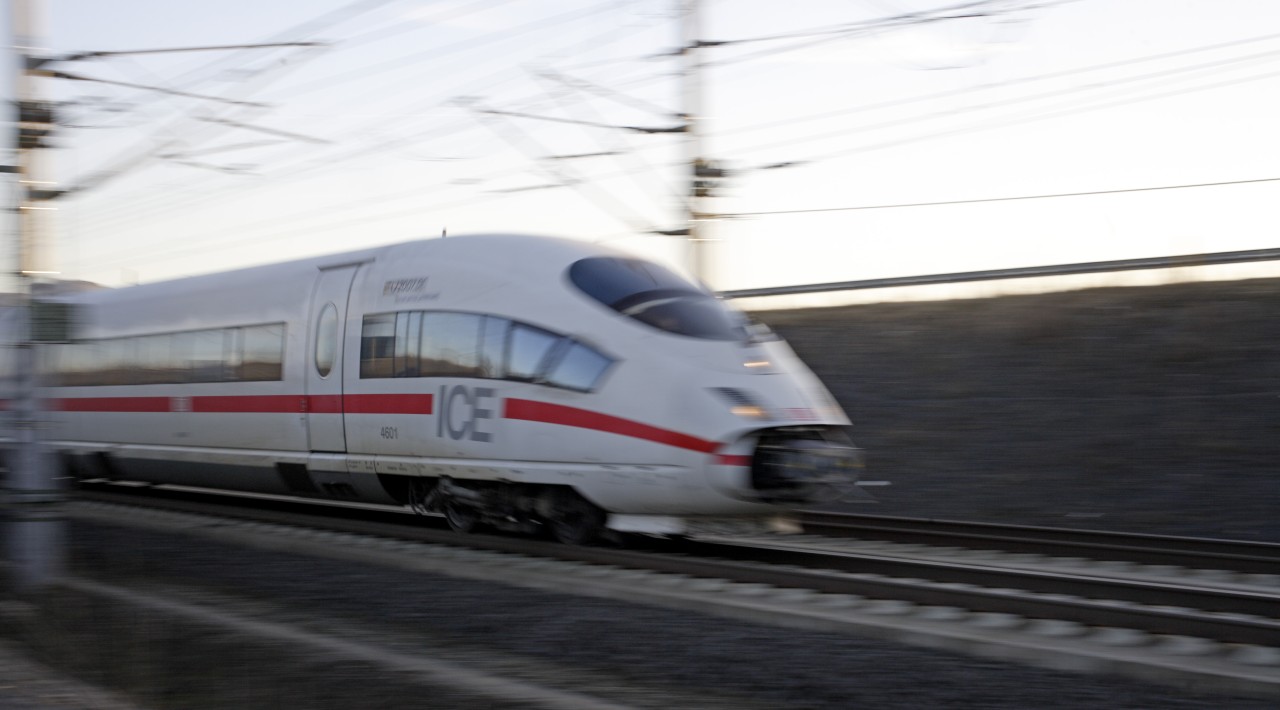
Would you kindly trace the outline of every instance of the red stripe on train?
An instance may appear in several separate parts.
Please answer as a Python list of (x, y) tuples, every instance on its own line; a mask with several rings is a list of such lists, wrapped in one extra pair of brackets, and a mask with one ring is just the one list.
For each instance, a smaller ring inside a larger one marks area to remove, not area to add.
[(226, 396), (198, 396), (170, 398), (171, 411), (178, 412), (187, 411), (201, 413), (294, 413), (304, 411), (305, 398), (298, 395), (264, 395), (244, 396), (228, 395)]
[(129, 413), (148, 412), (166, 413), (171, 411), (170, 404), (171, 397), (96, 397), (92, 398), (59, 398), (51, 402), (59, 411), (80, 412), (125, 412)]
[(51, 401), (58, 410), (72, 412), (154, 413), (298, 413), (339, 414), (343, 412), (355, 414), (432, 414), (434, 399), (432, 394), (376, 394), (372, 395), (237, 395), (215, 396), (136, 397), (61, 398)]
[(428, 415), (433, 413), (434, 398), (432, 394), (367, 394), (365, 395), (345, 395), (343, 399), (347, 414), (413, 414)]
[(563, 405), (520, 399), (505, 399), (503, 418), (545, 423), (586, 429), (622, 435), (704, 453), (713, 453), (720, 445), (715, 442), (621, 418), (596, 412)]
[(719, 465), (743, 467), (750, 467), (752, 463), (752, 456), (748, 455), (730, 455), (720, 454), (715, 457), (715, 463)]

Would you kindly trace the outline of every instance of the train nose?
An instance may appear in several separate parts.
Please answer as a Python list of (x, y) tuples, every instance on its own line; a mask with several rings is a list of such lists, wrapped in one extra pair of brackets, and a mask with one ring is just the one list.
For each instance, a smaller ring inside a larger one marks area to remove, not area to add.
[(776, 430), (763, 433), (759, 439), (752, 460), (750, 479), (755, 495), (762, 501), (783, 504), (832, 502), (856, 496), (858, 474), (864, 465), (863, 451), (834, 432), (819, 430)]

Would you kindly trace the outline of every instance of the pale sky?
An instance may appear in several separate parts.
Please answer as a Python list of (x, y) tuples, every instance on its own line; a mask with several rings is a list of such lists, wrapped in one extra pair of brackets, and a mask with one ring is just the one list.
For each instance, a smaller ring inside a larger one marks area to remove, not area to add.
[[(56, 64), (66, 73), (264, 104), (247, 106), (80, 81), (45, 80), (42, 91), (67, 104), (49, 170), (63, 188), (83, 184), (102, 171), (121, 171), (94, 188), (60, 200), (52, 225), (53, 265), (65, 277), (117, 286), (428, 237), (483, 232), (532, 232), (605, 242), (678, 265), (687, 251), (682, 241), (645, 232), (682, 226), (683, 138), (586, 125), (675, 126), (681, 106), (676, 0), (352, 0), (176, 2), (169, 0), (45, 0), (44, 44), (52, 55), (300, 40), (329, 42), (327, 47), (122, 56)], [(701, 35), (706, 40), (758, 40), (703, 50), (704, 154), (738, 170), (708, 207), (731, 216), (713, 223), (711, 287), (725, 289), (1274, 247), (1280, 174), (1280, 5), (1272, 0), (1005, 0), (983, 4), (918, 0), (704, 0)], [(1244, 184), (1070, 197), (876, 209), (853, 208), (1239, 182)], [(960, 5), (978, 16), (894, 28), (874, 21)], [(566, 120), (571, 123), (477, 113), (479, 107)], [(547, 156), (612, 153), (553, 161)]]

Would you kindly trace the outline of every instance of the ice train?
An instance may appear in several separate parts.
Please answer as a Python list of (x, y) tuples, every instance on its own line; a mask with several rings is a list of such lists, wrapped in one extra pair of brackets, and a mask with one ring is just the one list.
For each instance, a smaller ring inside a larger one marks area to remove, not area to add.
[(798, 505), (834, 499), (852, 492), (861, 456), (845, 435), (849, 421), (817, 378), (784, 344), (702, 287), (653, 262), (581, 241), (517, 235), (478, 235), (427, 240), (135, 287), (91, 291), (62, 298), (74, 303), (79, 323), (74, 341), (40, 346), (51, 442), (73, 475), (402, 505), (442, 514), (457, 531), (483, 525), (530, 532), (544, 530), (565, 542), (582, 543), (607, 530), (683, 535), (724, 522), (768, 519)]

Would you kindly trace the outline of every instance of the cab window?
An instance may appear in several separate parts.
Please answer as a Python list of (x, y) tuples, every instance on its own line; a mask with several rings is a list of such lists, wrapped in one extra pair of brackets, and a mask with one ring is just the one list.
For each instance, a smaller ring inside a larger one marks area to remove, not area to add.
[(581, 292), (617, 312), (647, 326), (676, 335), (713, 340), (748, 340), (748, 334), (744, 327), (745, 319), (711, 293), (660, 265), (639, 259), (616, 257), (593, 257), (576, 261), (568, 270), (569, 281)]
[(564, 349), (563, 353), (549, 370), (545, 378), (547, 384), (576, 390), (587, 391), (594, 389), (601, 378), (614, 361), (610, 358), (583, 343), (575, 342)]

